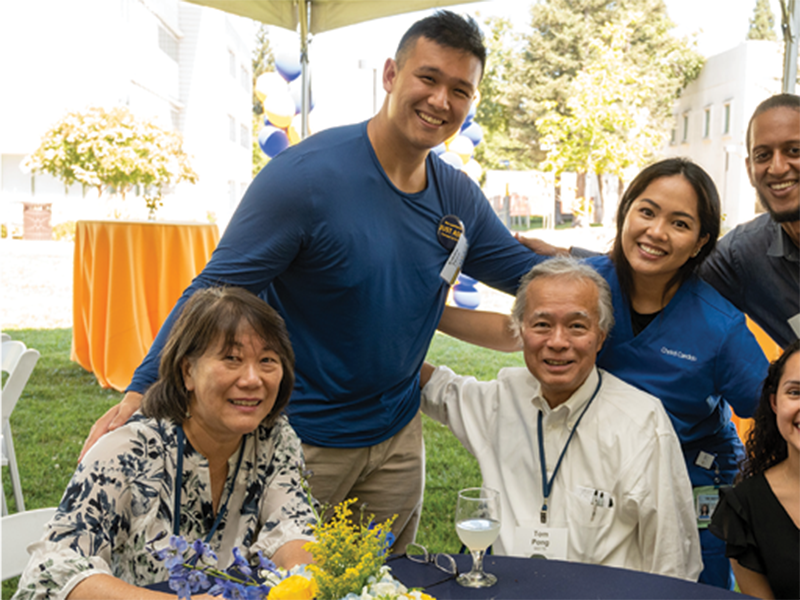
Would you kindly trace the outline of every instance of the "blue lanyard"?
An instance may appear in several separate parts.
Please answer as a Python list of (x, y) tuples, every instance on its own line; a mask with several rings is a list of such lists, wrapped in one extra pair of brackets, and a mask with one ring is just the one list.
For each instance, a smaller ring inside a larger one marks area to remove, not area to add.
[[(173, 534), (177, 536), (179, 535), (181, 501), (183, 466), (183, 459), (185, 440), (185, 436), (183, 428), (179, 424), (177, 434), (178, 454), (175, 493), (175, 499), (173, 515)], [(229, 499), (232, 494), (234, 485), (237, 478), (242, 459), (246, 436), (244, 436), (241, 442), (239, 454), (233, 478), (230, 483), (225, 501), (219, 510), (215, 521), (210, 531), (207, 535), (204, 541), (208, 544), (216, 531), (226, 512)]]
[(542, 476), (543, 503), (540, 515), (540, 520), (542, 524), (547, 524), (547, 518), (548, 502), (553, 483), (558, 472), (563, 458), (575, 432), (581, 420), (596, 396), (601, 386), (602, 380), (601, 374), (598, 370), (598, 383), (591, 397), (576, 421), (574, 426), (562, 450), (556, 465), (552, 476), (548, 483), (547, 476), (546, 463), (543, 438), (543, 412), (539, 409), (537, 426), (538, 432), (538, 439), (540, 463)]

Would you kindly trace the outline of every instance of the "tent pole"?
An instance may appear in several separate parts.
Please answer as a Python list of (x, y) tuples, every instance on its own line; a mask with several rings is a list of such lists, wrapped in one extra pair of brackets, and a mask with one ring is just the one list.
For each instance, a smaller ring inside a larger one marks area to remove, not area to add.
[(299, 0), (299, 15), (301, 51), (301, 88), (302, 92), (301, 113), (301, 138), (304, 139), (309, 135), (308, 126), (308, 119), (310, 100), (310, 84), (308, 64), (309, 63), (308, 50), (309, 19), (310, 7), (310, 0)]
[(800, 33), (800, 10), (796, 0), (787, 0), (781, 0), (782, 18), (782, 26), (784, 41), (784, 68), (782, 86), (782, 92), (787, 93), (795, 93), (797, 74), (798, 40)]

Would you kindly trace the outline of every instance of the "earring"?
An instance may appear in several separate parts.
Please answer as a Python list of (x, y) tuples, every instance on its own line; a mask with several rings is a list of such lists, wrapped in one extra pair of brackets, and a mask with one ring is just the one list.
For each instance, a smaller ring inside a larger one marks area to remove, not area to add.
[(693, 258), (697, 257), (701, 249), (702, 248), (698, 248), (692, 255), (692, 259)]

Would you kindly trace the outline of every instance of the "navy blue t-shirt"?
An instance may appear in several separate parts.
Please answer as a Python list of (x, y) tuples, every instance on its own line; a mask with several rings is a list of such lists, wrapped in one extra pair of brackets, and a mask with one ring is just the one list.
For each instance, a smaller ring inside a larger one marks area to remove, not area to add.
[(206, 267), (182, 296), (134, 377), (130, 389), (142, 391), (157, 378), (157, 357), (181, 303), (197, 289), (217, 284), (239, 285), (261, 295), (285, 318), (296, 355), (296, 385), (289, 408), (290, 421), (303, 442), (321, 446), (362, 447), (377, 444), (394, 435), (412, 419), (419, 407), (418, 373), (443, 310), (449, 285), (439, 275), (450, 253), (436, 238), (440, 219), (453, 214), (463, 222), (469, 248), (463, 272), (505, 292), (515, 293), (520, 277), (541, 259), (518, 243), (498, 219), (478, 187), (463, 172), (457, 171), (432, 154), (427, 157), (427, 188), (409, 195), (398, 190), (385, 174), (370, 143), (365, 123), (324, 131), (279, 154), (256, 176)]

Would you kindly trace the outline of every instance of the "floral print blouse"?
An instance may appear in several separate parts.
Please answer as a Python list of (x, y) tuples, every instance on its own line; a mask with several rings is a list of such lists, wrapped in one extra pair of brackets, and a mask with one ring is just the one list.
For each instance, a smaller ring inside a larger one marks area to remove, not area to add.
[[(151, 419), (137, 413), (127, 425), (102, 437), (80, 463), (42, 540), (28, 547), (31, 556), (14, 598), (63, 598), (84, 578), (105, 572), (134, 585), (143, 586), (169, 579), (163, 562), (153, 558), (147, 546), (161, 549), (169, 544), (169, 534), (154, 544), (148, 544), (161, 533), (172, 534), (177, 456), (177, 424), (171, 421)], [(232, 549), (237, 545), (249, 561), (260, 550), (269, 558), (285, 543), (294, 540), (312, 540), (311, 527), (315, 519), (301, 484), (303, 461), (300, 441), (284, 415), (271, 427), (261, 426), (243, 439), (242, 460), (225, 515), (209, 543), (219, 557), (219, 566), (225, 568), (233, 562)], [(214, 522), (208, 461), (185, 440), (179, 533), (189, 542), (206, 537)], [(239, 456), (238, 450), (229, 458), (227, 479), (220, 504), (224, 504)]]

